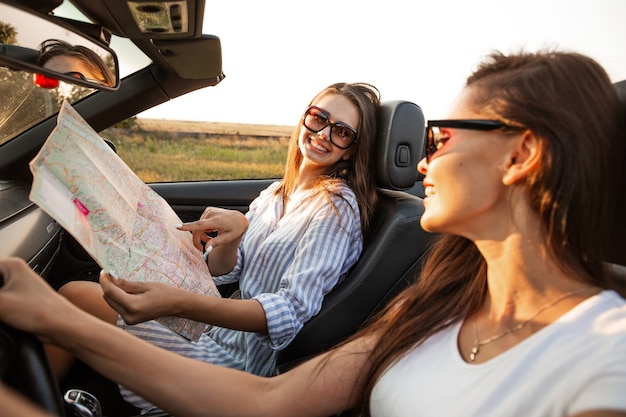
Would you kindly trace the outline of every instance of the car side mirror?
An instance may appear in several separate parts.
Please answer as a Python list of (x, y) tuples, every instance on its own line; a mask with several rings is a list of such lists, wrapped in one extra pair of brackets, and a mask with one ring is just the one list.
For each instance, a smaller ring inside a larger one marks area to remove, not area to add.
[(76, 85), (102, 90), (115, 91), (119, 86), (119, 66), (116, 54), (107, 46), (111, 34), (105, 29), (98, 26), (42, 14), (19, 6), (0, 3), (0, 66), (5, 66), (12, 70), (22, 70), (33, 73), (33, 81), (41, 88), (56, 88), (59, 80)]

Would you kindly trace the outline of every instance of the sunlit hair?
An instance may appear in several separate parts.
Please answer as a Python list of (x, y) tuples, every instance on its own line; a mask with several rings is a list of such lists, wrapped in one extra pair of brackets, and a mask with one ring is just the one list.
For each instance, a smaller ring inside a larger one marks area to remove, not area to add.
[[(380, 104), (380, 95), (378, 90), (372, 85), (365, 83), (336, 83), (325, 88), (312, 99), (309, 105), (315, 104), (323, 97), (330, 95), (339, 95), (345, 97), (356, 106), (359, 114), (359, 122), (356, 127), (357, 135), (357, 141), (349, 149), (351, 156), (346, 160), (341, 159), (333, 165), (328, 167), (324, 175), (318, 177), (314, 186), (321, 192), (326, 192), (328, 196), (333, 195), (340, 196), (335, 186), (339, 182), (344, 182), (354, 191), (359, 208), (362, 233), (366, 238), (369, 234), (370, 222), (377, 196), (375, 187), (373, 154), (377, 117)], [(284, 196), (289, 196), (294, 189), (303, 157), (298, 144), (298, 138), (303, 127), (301, 119), (291, 137), (283, 181), (275, 192)]]
[[(467, 80), (474, 110), (498, 119), (525, 126), (540, 138), (541, 160), (538, 170), (528, 177), (523, 185), (532, 207), (540, 219), (546, 244), (554, 258), (563, 270), (580, 279), (603, 288), (612, 288), (602, 263), (606, 252), (606, 243), (611, 221), (615, 218), (616, 180), (617, 156), (622, 154), (621, 116), (616, 92), (604, 70), (593, 59), (574, 53), (545, 51), (537, 53), (520, 53), (507, 56), (497, 52), (490, 55)], [(434, 334), (472, 314), (484, 301), (487, 292), (486, 263), (472, 241), (457, 236), (439, 235), (431, 247), (419, 279), (391, 302), (372, 324), (354, 337), (377, 334), (378, 343), (371, 353), (370, 366), (365, 376), (366, 385), (362, 406), (363, 415), (369, 415), (369, 403), (372, 389), (383, 372), (405, 354)]]
[(48, 39), (41, 44), (40, 48), (40, 52), (37, 63), (39, 65), (43, 65), (53, 57), (60, 56), (72, 57), (78, 59), (82, 62), (90, 69), (93, 74), (98, 74), (97, 80), (104, 85), (111, 87), (115, 85), (115, 77), (99, 55), (87, 47), (80, 45), (73, 45), (65, 41), (54, 39)]

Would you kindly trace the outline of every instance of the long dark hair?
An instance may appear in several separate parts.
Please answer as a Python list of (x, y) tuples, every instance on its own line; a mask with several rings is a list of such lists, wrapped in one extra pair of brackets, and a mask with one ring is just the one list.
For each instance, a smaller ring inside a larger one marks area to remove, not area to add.
[[(607, 251), (606, 236), (616, 215), (614, 170), (618, 167), (617, 156), (621, 154), (621, 117), (616, 93), (605, 71), (593, 59), (574, 53), (544, 51), (537, 53), (520, 53), (507, 56), (497, 52), (490, 55), (468, 79), (466, 84), (475, 90), (473, 107), (508, 121), (527, 127), (541, 139), (542, 154), (541, 169), (526, 179), (525, 185), (532, 207), (539, 216), (547, 245), (553, 257), (564, 271), (574, 272), (573, 276), (602, 288), (612, 288), (603, 264)], [(355, 337), (376, 333), (379, 341), (371, 353), (371, 367), (367, 370), (362, 409), (364, 415), (369, 415), (369, 405), (372, 389), (383, 372), (406, 353), (434, 334), (473, 313), (484, 302), (487, 292), (485, 260), (472, 242), (459, 236), (440, 235), (432, 246), (419, 279), (392, 302), (373, 323)]]
[[(333, 193), (333, 185), (342, 180), (354, 191), (359, 208), (362, 233), (366, 238), (369, 234), (369, 226), (377, 196), (375, 188), (373, 150), (377, 124), (377, 117), (380, 106), (380, 95), (376, 87), (366, 83), (341, 83), (333, 84), (325, 88), (314, 97), (308, 105), (314, 104), (323, 97), (329, 95), (340, 95), (350, 100), (358, 109), (360, 120), (357, 128), (357, 142), (353, 145), (351, 158), (345, 160), (341, 159), (333, 165), (328, 167), (327, 171), (319, 177), (314, 185), (318, 190)], [(287, 158), (283, 180), (275, 192), (289, 195), (293, 190), (303, 158), (298, 145), (298, 138), (303, 127), (301, 119), (291, 138)]]

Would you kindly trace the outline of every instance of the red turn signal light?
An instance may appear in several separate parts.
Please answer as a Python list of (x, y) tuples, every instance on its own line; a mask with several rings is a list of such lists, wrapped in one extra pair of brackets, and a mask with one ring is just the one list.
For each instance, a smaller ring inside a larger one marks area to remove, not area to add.
[(51, 89), (56, 88), (57, 88), (59, 84), (59, 80), (54, 78), (49, 77), (42, 74), (39, 74), (35, 73), (34, 75), (33, 73), (33, 78), (34, 84), (41, 88)]

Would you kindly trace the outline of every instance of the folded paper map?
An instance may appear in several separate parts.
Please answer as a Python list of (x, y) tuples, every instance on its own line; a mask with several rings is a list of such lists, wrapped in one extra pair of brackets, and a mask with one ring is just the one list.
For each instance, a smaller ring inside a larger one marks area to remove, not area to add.
[[(68, 231), (99, 264), (101, 268), (121, 278), (133, 281), (152, 281), (165, 283), (210, 296), (220, 296), (200, 250), (194, 247), (190, 232), (176, 230), (175, 225), (182, 222), (166, 201), (136, 176), (133, 172), (66, 101), (59, 114), (57, 124), (38, 154), (29, 164), (34, 177), (30, 198)], [(174, 317), (164, 317), (157, 320), (188, 339), (196, 341), (208, 325), (190, 320)]]

